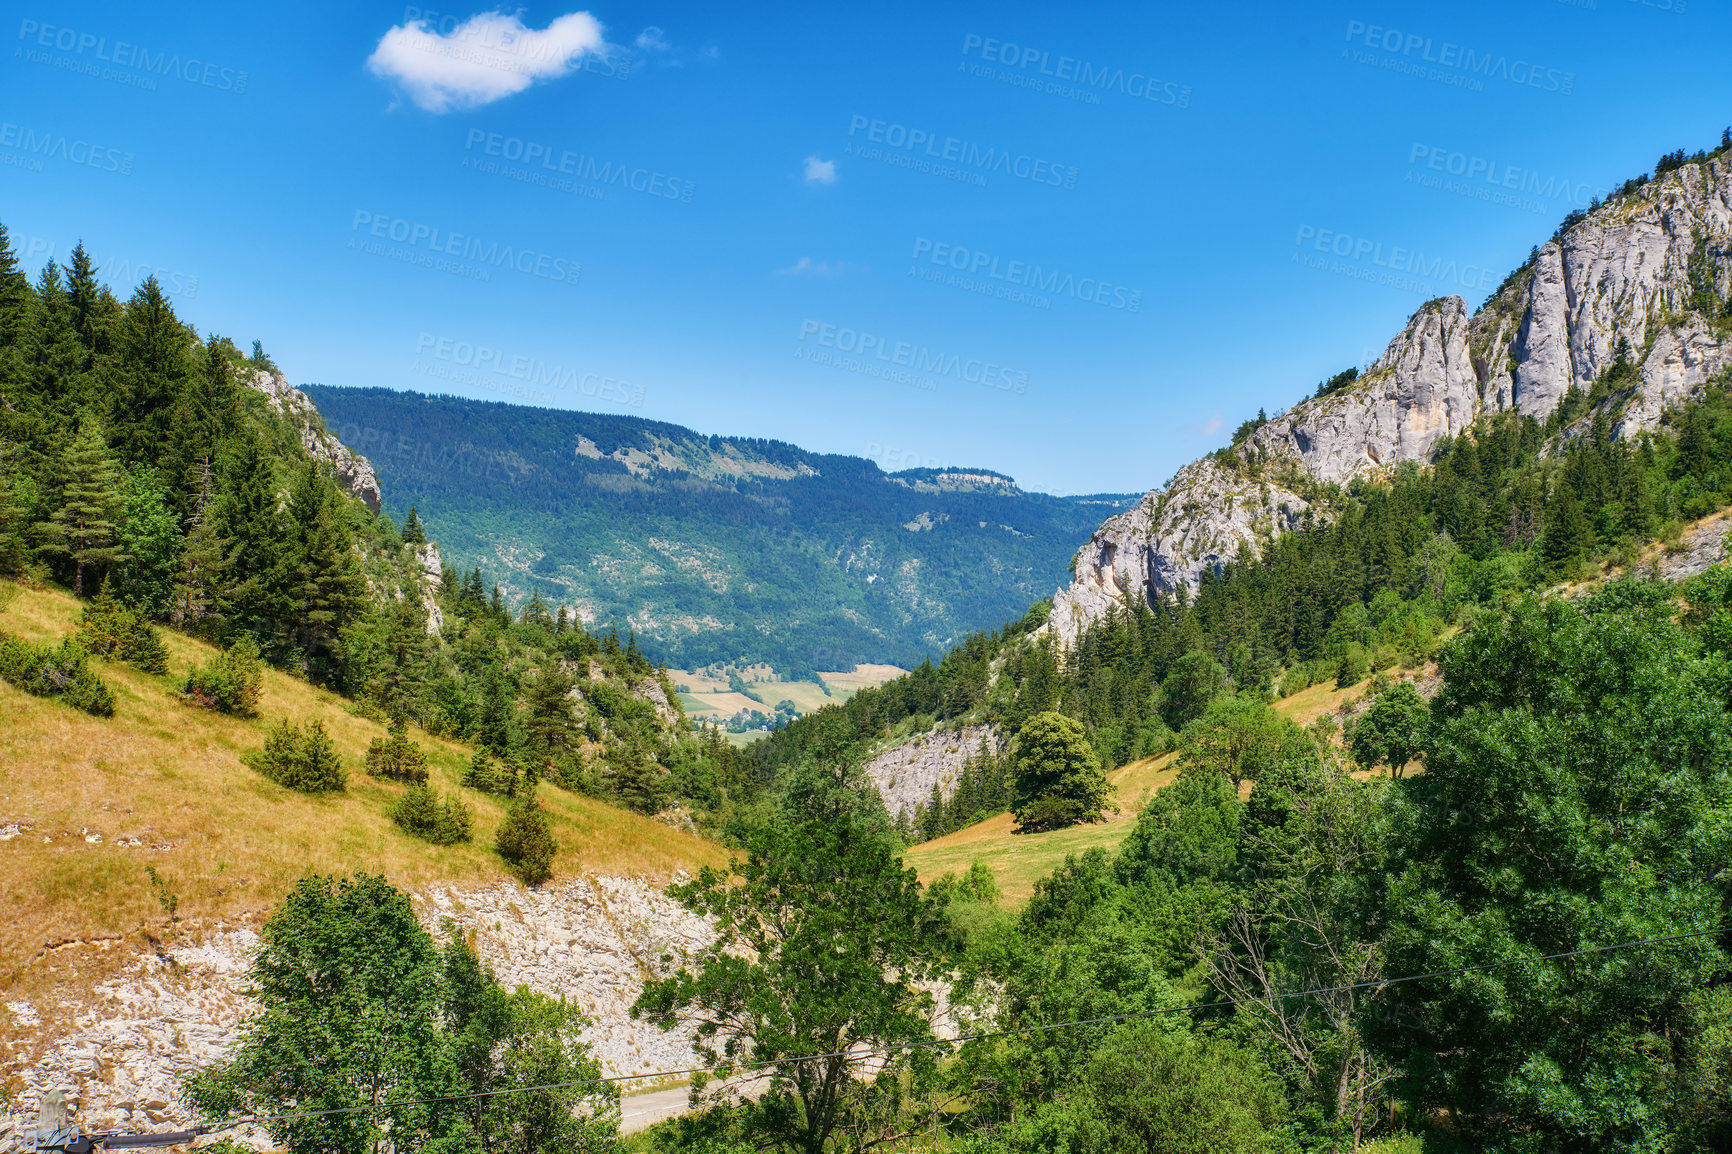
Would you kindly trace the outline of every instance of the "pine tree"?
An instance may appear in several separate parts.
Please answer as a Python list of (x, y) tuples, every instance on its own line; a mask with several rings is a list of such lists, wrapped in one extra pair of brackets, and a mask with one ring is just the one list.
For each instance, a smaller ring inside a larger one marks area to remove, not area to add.
[(215, 495), (215, 470), (207, 457), (195, 466), (192, 475), (191, 517), (170, 602), (170, 622), (178, 627), (196, 629), (213, 612), (226, 568), (226, 548), (216, 529), (216, 523), (210, 514)]
[[(147, 278), (128, 302), (117, 335), (120, 384), (125, 399), (128, 435), (127, 447), (133, 460), (156, 460), (168, 436), (172, 406), (185, 390), (190, 372), (189, 350), (193, 337), (178, 319), (155, 277)], [(77, 320), (79, 304), (75, 285), (74, 313)]]
[(28, 390), (35, 406), (65, 413), (74, 411), (86, 400), (99, 409), (107, 399), (84, 387), (92, 361), (73, 324), (71, 306), (57, 265), (51, 260), (46, 263), (30, 301), (30, 314), (21, 357)]
[(220, 595), (219, 610), (230, 621), (266, 637), (275, 633), (279, 624), (288, 619), (292, 607), (289, 535), (279, 512), (281, 506), (273, 459), (265, 443), (256, 433), (241, 437), (224, 473), (222, 492), (212, 511), (216, 534), (225, 544), (224, 564), (229, 580)]
[(499, 757), (509, 757), (513, 747), (512, 726), (513, 707), (511, 694), (502, 671), (495, 665), (488, 668), (482, 679), (482, 691), (476, 738), (477, 744)]
[(222, 339), (213, 336), (206, 344), (197, 369), (187, 376), (184, 389), (175, 401), (169, 421), (167, 444), (162, 457), (162, 470), (181, 496), (176, 508), (184, 517), (189, 512), (186, 496), (202, 463), (215, 458), (222, 439), (233, 434), (238, 421), (239, 400)]
[(20, 266), (4, 225), (0, 225), (0, 388), (5, 388), (22, 375), (23, 351), (28, 331), (31, 303), (31, 293), (28, 278)]
[(108, 351), (108, 335), (104, 320), (103, 296), (107, 295), (97, 276), (97, 270), (80, 240), (75, 247), (66, 270), (66, 284), (74, 329), (92, 359)]
[(557, 663), (551, 661), (525, 686), (523, 696), (525, 709), (523, 723), (526, 750), (542, 765), (552, 764), (574, 752), (577, 746), (578, 730), (570, 694), (576, 684), (572, 675)]
[(125, 555), (115, 543), (115, 526), (120, 514), (120, 469), (98, 423), (87, 418), (62, 457), (58, 504), (49, 521), (38, 526), (42, 553), (65, 558), (74, 566), (74, 595), (82, 598), (87, 567), (95, 566), (107, 567), (121, 561)]
[(1594, 530), (1573, 490), (1568, 484), (1560, 483), (1556, 488), (1553, 499), (1546, 509), (1541, 548), (1542, 556), (1549, 571), (1557, 575), (1589, 553), (1595, 544)]
[(0, 575), (11, 576), (22, 572), (28, 560), (27, 513), (19, 497), (14, 479), (19, 473), (18, 460), (21, 454), (17, 448), (0, 439)]
[(403, 528), (401, 536), (405, 544), (420, 546), (426, 544), (427, 539), (416, 509), (412, 507)]
[(366, 583), (350, 544), (351, 536), (342, 518), (339, 493), (316, 460), (305, 461), (291, 497), (290, 515), (294, 526), (295, 561), (293, 587), (296, 642), (316, 666), (330, 657), (341, 630), (362, 612), (366, 604)]
[(425, 609), (413, 588), (396, 599), (388, 611), (376, 689), (379, 704), (393, 719), (416, 715), (416, 706), (425, 687), (429, 644)]

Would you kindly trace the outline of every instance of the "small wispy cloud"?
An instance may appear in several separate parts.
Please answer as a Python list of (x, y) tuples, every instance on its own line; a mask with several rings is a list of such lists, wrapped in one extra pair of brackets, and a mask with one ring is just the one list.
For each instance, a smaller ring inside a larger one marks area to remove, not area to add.
[(1185, 431), (1193, 435), (1201, 437), (1214, 437), (1224, 426), (1224, 417), (1219, 413), (1211, 415), (1202, 422), (1185, 426)]
[(555, 79), (578, 69), (586, 55), (602, 55), (607, 47), (601, 24), (586, 11), (557, 16), (544, 30), (529, 29), (517, 15), (484, 11), (445, 33), (435, 32), (424, 19), (413, 20), (387, 30), (366, 63), (370, 72), (401, 86), (415, 106), (434, 113), (478, 107), (521, 92), (537, 82)]
[(841, 276), (857, 267), (849, 262), (843, 261), (815, 261), (806, 256), (801, 256), (791, 267), (775, 270), (775, 274), (781, 276), (797, 276), (834, 277)]
[(634, 42), (634, 46), (641, 51), (649, 51), (664, 52), (672, 50), (672, 46), (666, 39), (662, 29), (655, 26), (648, 26), (637, 37)]
[(823, 160), (814, 154), (804, 159), (804, 179), (808, 184), (833, 185), (837, 179), (836, 162), (832, 160)]

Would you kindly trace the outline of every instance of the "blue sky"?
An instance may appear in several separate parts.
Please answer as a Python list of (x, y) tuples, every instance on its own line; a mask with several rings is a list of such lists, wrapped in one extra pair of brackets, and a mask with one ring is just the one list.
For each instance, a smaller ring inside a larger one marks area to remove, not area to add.
[(262, 342), (294, 382), (402, 388), (630, 414), (908, 465), (985, 465), (1047, 492), (1143, 491), (1228, 437), (1238, 420), (1289, 404), (1334, 370), (1373, 359), (1422, 299), (1454, 291), (1476, 306), (1573, 205), (1640, 172), (1670, 148), (1709, 146), (1732, 119), (1732, 16), (1706, 0), (1506, 0), (1502, 4), (1192, 5), (704, 5), (599, 2), (494, 11), (379, 4), (313, 6), (56, 4), (13, 6), (0, 132), (0, 216), (33, 269), (81, 237), (121, 288), (153, 269), (198, 329)]

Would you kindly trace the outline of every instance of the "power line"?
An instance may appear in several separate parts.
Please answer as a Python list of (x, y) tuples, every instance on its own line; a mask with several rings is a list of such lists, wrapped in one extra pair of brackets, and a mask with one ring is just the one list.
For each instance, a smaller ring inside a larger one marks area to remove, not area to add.
[[(252, 1124), (381, 1111), (450, 1102), (718, 1072), (722, 1070), (743, 1071), (839, 1058), (858, 1058), (1023, 1034), (1162, 1016), (1174, 1013), (1238, 1006), (1255, 1000), (1248, 998), (1228, 999), (1092, 1018), (1005, 1028), (946, 1039), (876, 1047), (858, 1048), (725, 1066), (704, 1066), (499, 1089), (371, 1105), (239, 1117), (228, 1121), (210, 1123), (201, 1128), (206, 1132)], [(1642, 945), (1659, 944), (1726, 933), (1726, 928), (1715, 928), (1560, 952), (1327, 987), (1320, 987), (1275, 995), (1282, 1000), (1389, 986), (1500, 968), (1610, 952)]]

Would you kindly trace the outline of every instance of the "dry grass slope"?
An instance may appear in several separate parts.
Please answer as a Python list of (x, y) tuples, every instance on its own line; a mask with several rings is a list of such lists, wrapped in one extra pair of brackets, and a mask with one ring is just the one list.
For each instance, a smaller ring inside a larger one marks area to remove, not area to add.
[[(495, 799), (458, 785), (469, 749), (415, 732), (429, 759), (430, 783), (445, 792), (459, 792), (476, 810), (475, 840), (471, 845), (437, 848), (413, 839), (390, 822), (389, 812), (403, 786), (369, 778), (360, 769), (365, 748), (384, 727), (346, 712), (344, 700), (273, 670), (266, 672), (260, 719), (227, 718), (185, 703), (174, 690), (189, 666), (211, 656), (211, 646), (165, 631), (171, 657), (168, 677), (146, 675), (119, 663), (94, 662), (117, 696), (115, 717), (101, 720), (0, 683), (0, 837), (0, 895), (0, 989), (58, 985), (69, 979), (44, 952), (57, 943), (106, 937), (135, 940), (166, 922), (145, 870), (152, 865), (178, 896), (180, 918), (197, 921), (254, 917), (274, 906), (296, 879), (310, 872), (375, 871), (411, 889), (442, 882), (484, 883), (508, 877), (490, 846), (504, 810)], [(661, 878), (726, 859), (719, 847), (627, 811), (543, 785), (540, 792), (560, 847), (554, 875), (624, 874)], [(267, 727), (282, 717), (323, 720), (350, 769), (347, 793), (315, 799), (277, 787), (243, 764), (240, 755), (260, 747)], [(36, 641), (52, 641), (72, 629), (79, 609), (70, 596), (24, 588), (0, 612), (0, 628)]]

